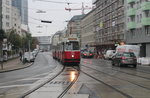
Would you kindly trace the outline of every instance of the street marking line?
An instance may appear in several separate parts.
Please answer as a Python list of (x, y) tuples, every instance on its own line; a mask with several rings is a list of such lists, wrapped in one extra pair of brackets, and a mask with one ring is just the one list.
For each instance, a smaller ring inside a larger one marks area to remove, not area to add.
[(22, 84), (24, 85), (20, 84), (22, 85), (14, 85), (6, 86), (2, 86), (0, 87), (1, 89), (6, 88), (18, 87), (29, 86), (33, 84)]
[[(49, 72), (46, 73), (44, 73), (26, 78), (23, 79), (18, 79), (19, 80), (9, 81), (10, 82), (0, 83), (0, 85), (7, 84), (7, 83), (14, 83), (14, 82), (24, 81), (24, 80), (32, 80), (32, 79), (36, 79), (36, 78), (34, 78), (34, 77), (37, 77), (42, 75), (48, 75)], [(41, 79), (40, 77), (39, 79)], [(33, 78), (32, 77), (33, 77)], [(42, 77), (43, 78), (43, 77)], [(38, 78), (37, 79), (38, 79)]]

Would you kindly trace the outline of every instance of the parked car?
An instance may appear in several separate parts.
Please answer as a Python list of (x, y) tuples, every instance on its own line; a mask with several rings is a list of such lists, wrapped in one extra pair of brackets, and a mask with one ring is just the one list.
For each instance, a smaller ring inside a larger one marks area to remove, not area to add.
[(121, 53), (116, 53), (112, 58), (112, 65), (114, 66), (115, 65), (119, 66), (128, 65), (134, 65), (132, 66), (136, 68), (137, 64), (137, 60), (135, 54), (132, 52), (123, 52)]
[(105, 54), (104, 55), (105, 59), (107, 59), (111, 60), (112, 58), (115, 54), (115, 50), (107, 50)]
[(94, 57), (94, 53), (90, 51), (85, 51), (81, 53), (81, 57), (86, 58), (90, 58)]
[(25, 52), (22, 58), (25, 62), (34, 62), (35, 58), (33, 53), (31, 52)]
[(39, 51), (35, 49), (35, 50), (32, 51), (32, 52), (35, 58), (37, 56), (38, 52)]

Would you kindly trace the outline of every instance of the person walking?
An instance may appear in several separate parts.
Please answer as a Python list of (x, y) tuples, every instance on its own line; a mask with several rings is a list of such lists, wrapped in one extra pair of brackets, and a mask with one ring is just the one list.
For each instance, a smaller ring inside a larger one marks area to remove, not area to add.
[(22, 60), (22, 51), (19, 52), (20, 60), (21, 62)]

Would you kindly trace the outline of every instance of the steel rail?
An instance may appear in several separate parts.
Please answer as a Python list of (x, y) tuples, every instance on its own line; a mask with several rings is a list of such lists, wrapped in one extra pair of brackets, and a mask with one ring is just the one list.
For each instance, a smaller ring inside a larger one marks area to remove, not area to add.
[(73, 68), (77, 70), (78, 74), (77, 72), (77, 76), (69, 85), (57, 98), (62, 98), (73, 85), (77, 80), (80, 74), (79, 70), (73, 67)]
[[(133, 74), (126, 72), (113, 68), (104, 68), (106, 69), (110, 69), (120, 72), (130, 75), (135, 76), (146, 79), (150, 80), (150, 78), (138, 75), (134, 74)], [(143, 73), (149, 74), (149, 73), (138, 71), (136, 72)], [(132, 71), (136, 71), (134, 70), (128, 69), (128, 70)], [(88, 64), (90, 64), (89, 62)], [(95, 64), (94, 66), (96, 66)], [(87, 62), (86, 61), (86, 63), (87, 63)]]
[(82, 65), (83, 66), (94, 70), (101, 73), (108, 75), (112, 77), (114, 77), (121, 80), (126, 81), (130, 83), (138, 86), (145, 89), (150, 90), (150, 88), (145, 87), (136, 83), (123, 79), (120, 78), (109, 74), (102, 71), (100, 71), (96, 69), (92, 68), (88, 66)]
[(46, 84), (54, 79), (58, 76), (64, 71), (65, 67), (64, 65), (62, 69), (63, 70), (61, 70), (55, 75), (46, 81), (42, 83), (34, 88), (28, 91), (19, 97), (20, 98), (24, 98), (30, 94), (34, 92)]
[(124, 96), (128, 98), (134, 98), (129, 95), (119, 90), (108, 84), (98, 79), (87, 73), (82, 70), (79, 71), (81, 72), (95, 80), (113, 89), (118, 92)]

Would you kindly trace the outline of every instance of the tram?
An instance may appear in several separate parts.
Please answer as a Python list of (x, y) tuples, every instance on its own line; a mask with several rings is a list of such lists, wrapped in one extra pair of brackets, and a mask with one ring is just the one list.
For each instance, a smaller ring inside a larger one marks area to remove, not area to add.
[(70, 64), (74, 63), (78, 65), (79, 65), (80, 61), (80, 53), (79, 40), (78, 38), (68, 37), (69, 38), (64, 38), (56, 47), (55, 46), (53, 51), (52, 55), (53, 53), (53, 58), (57, 59), (59, 61), (63, 64)]

